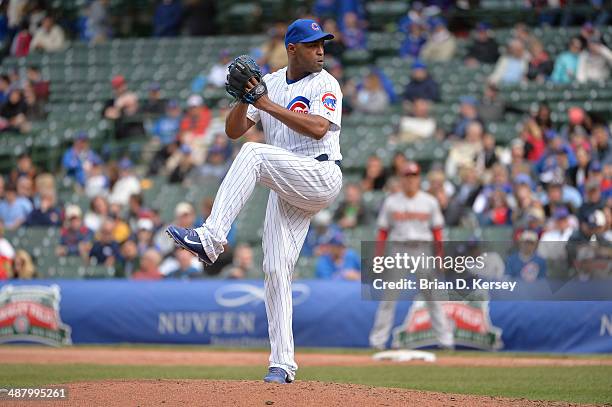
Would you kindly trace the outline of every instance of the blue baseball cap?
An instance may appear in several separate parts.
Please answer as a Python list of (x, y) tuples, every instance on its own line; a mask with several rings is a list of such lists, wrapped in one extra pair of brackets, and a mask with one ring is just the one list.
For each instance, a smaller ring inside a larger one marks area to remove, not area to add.
[(334, 38), (332, 34), (324, 32), (320, 26), (316, 21), (309, 19), (297, 19), (288, 28), (285, 37), (285, 46), (287, 47), (289, 43), (305, 43), (314, 42), (322, 39), (325, 40), (330, 40)]
[(415, 60), (411, 66), (411, 70), (422, 69), (427, 69), (427, 65), (423, 62), (420, 60)]

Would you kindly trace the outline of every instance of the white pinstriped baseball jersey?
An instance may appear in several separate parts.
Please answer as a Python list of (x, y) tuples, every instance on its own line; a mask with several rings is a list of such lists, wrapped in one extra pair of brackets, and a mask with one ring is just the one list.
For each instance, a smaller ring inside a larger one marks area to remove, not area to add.
[[(295, 360), (292, 327), (292, 292), (291, 285), (294, 269), (313, 215), (333, 202), (342, 188), (342, 173), (340, 167), (333, 162), (342, 158), (339, 145), (341, 122), (342, 95), (338, 82), (326, 71), (311, 74), (291, 84), (286, 82), (286, 67), (264, 77), (271, 100), (279, 105), (296, 112), (319, 115), (330, 121), (330, 127), (327, 133), (320, 141), (294, 131), (274, 117), (249, 105), (246, 117), (255, 122), (262, 121), (266, 144), (249, 142), (244, 144), (221, 184), (213, 205), (211, 214), (203, 225), (196, 229), (208, 257), (214, 262), (223, 251), (230, 227), (251, 195), (257, 183), (271, 189), (266, 211), (262, 241), (265, 300), (271, 350), (269, 367), (280, 367), (286, 371), (290, 379), (294, 379), (297, 368)], [(329, 160), (319, 161), (314, 158), (326, 153)]]
[(274, 102), (292, 111), (322, 116), (330, 121), (330, 127), (327, 133), (320, 141), (300, 134), (285, 125), (267, 113), (260, 111), (250, 104), (246, 116), (255, 123), (261, 120), (267, 144), (281, 147), (291, 152), (311, 157), (328, 154), (330, 160), (341, 160), (339, 137), (341, 125), (342, 97), (340, 86), (336, 79), (325, 70), (317, 73), (313, 73), (295, 82), (288, 84), (286, 78), (286, 67), (273, 73), (265, 75), (263, 79), (268, 89), (268, 97)]

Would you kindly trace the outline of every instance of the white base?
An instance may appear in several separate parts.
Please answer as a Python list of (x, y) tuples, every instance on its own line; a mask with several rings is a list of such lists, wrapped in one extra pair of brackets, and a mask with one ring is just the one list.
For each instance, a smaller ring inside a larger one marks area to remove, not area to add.
[(428, 362), (432, 363), (436, 361), (436, 355), (430, 352), (419, 351), (413, 350), (391, 350), (387, 351), (379, 352), (372, 356), (373, 359), (379, 361), (384, 361), (386, 360), (396, 362), (400, 362), (411, 361), (415, 360)]

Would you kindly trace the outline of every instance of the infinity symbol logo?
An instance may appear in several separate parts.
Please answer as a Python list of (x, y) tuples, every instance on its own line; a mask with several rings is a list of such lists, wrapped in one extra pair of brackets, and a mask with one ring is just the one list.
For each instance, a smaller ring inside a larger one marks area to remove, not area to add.
[[(219, 288), (215, 293), (215, 299), (218, 304), (224, 307), (233, 308), (249, 304), (256, 305), (265, 300), (265, 293), (264, 288), (253, 285), (245, 284), (230, 284)], [(310, 294), (310, 289), (306, 284), (292, 284), (293, 305), (298, 305), (306, 301)]]

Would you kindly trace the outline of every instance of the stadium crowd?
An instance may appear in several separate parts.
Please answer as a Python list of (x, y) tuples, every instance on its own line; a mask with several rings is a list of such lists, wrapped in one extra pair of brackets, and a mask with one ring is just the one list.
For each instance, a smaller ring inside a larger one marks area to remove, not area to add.
[[(468, 68), (486, 64), (494, 67), (480, 94), (463, 95), (453, 124), (448, 131), (431, 114), (433, 106), (441, 101), (442, 88), (429, 69), (429, 64), (449, 62), (455, 57), (456, 39), (436, 6), (413, 1), (410, 11), (396, 25), (404, 37), (399, 56), (406, 58), (410, 82), (399, 96), (382, 70), (374, 66), (364, 78), (345, 79), (341, 56), (347, 51), (366, 47), (368, 20), (359, 2), (335, 2), (317, 1), (312, 13), (323, 16), (322, 27), (336, 36), (336, 41), (326, 44), (326, 65), (343, 86), (345, 115), (383, 113), (392, 105), (402, 105), (402, 117), (390, 140), (379, 140), (400, 146), (426, 139), (451, 143), (447, 158), (423, 172), (422, 189), (436, 198), (448, 227), (511, 227), (517, 241), (533, 243), (551, 241), (596, 241), (608, 246), (612, 240), (612, 149), (609, 124), (579, 107), (569, 107), (564, 125), (557, 126), (551, 118), (551, 109), (542, 102), (534, 112), (507, 102), (500, 96), (499, 86), (525, 82), (566, 84), (610, 80), (612, 54), (595, 23), (587, 22), (559, 56), (550, 55), (524, 24), (515, 25), (512, 37), (499, 41), (492, 26), (483, 21), (472, 30), (469, 51), (463, 62)], [(212, 196), (197, 202), (180, 202), (175, 208), (174, 219), (162, 219), (159, 209), (145, 201), (143, 193), (150, 177), (164, 177), (167, 183), (220, 182), (243, 141), (262, 141), (262, 131), (255, 126), (238, 144), (229, 143), (223, 128), (228, 105), (213, 110), (202, 96), (204, 89), (223, 88), (230, 54), (221, 49), (216, 65), (192, 79), (191, 94), (186, 100), (167, 99), (158, 83), (152, 81), (146, 98), (132, 91), (122, 74), (108, 79), (113, 96), (98, 114), (112, 125), (115, 140), (136, 140), (119, 160), (110, 159), (116, 152), (91, 148), (87, 128), (74, 134), (73, 141), (61, 159), (62, 172), (51, 174), (38, 170), (27, 152), (18, 157), (16, 167), (0, 179), (0, 278), (35, 278), (37, 260), (25, 249), (16, 250), (4, 234), (21, 228), (58, 227), (61, 241), (55, 250), (56, 256), (81, 258), (84, 264), (100, 264), (114, 268), (116, 277), (143, 279), (216, 277), (225, 278), (259, 278), (252, 247), (236, 242), (237, 227), (232, 228), (226, 252), (213, 267), (204, 268), (189, 252), (176, 250), (163, 231), (170, 222), (185, 227), (200, 224), (212, 210)], [(314, 274), (319, 278), (359, 279), (359, 254), (347, 245), (343, 231), (375, 225), (379, 204), (364, 201), (364, 194), (400, 192), (407, 158), (399, 151), (387, 166), (380, 156), (370, 155), (359, 178), (347, 182), (337, 206), (314, 217), (302, 255), (316, 257)], [(43, 120), (51, 85), (33, 65), (22, 79), (17, 71), (0, 75), (0, 131), (27, 132), (31, 121)], [(17, 17), (11, 7), (20, 2), (10, 0), (4, 14), (6, 52), (17, 57), (33, 52), (56, 52), (68, 46), (63, 32), (41, 1), (29, 2)], [(268, 42), (250, 52), (267, 73), (286, 65), (283, 37), (286, 26), (280, 22), (270, 27)], [(154, 35), (171, 36), (183, 32), (180, 1), (161, 1), (155, 12)], [(80, 38), (96, 43), (111, 37), (106, 0), (95, 0), (89, 5), (86, 32)], [(498, 145), (487, 124), (503, 120), (506, 113), (520, 114), (522, 127), (507, 146)], [(58, 188), (68, 185), (89, 201), (88, 209), (58, 201)], [(541, 251), (532, 250), (523, 262), (554, 258), (543, 246)]]

